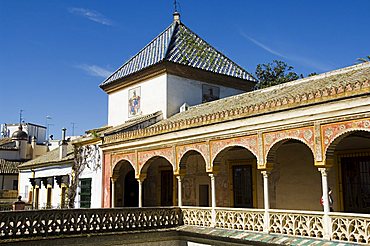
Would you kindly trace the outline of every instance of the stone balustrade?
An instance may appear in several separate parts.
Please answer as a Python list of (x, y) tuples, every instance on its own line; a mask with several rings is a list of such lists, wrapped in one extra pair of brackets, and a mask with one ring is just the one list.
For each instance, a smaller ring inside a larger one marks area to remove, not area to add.
[(101, 209), (61, 209), (0, 212), (0, 239), (25, 237), (31, 236), (35, 237), (42, 236), (99, 233), (118, 231), (126, 231), (152, 229), (168, 228), (186, 225), (242, 230), (253, 232), (267, 232), (264, 228), (268, 228), (268, 233), (321, 239), (362, 244), (370, 244), (370, 215), (366, 214), (334, 213), (330, 213), (327, 218), (323, 212), (307, 211), (249, 209), (227, 208), (187, 207), (176, 208), (172, 207), (165, 208), (158, 207), (154, 208), (123, 208)]
[[(190, 207), (182, 207), (183, 221), (185, 225), (212, 226), (218, 228), (237, 229), (254, 232), (262, 232), (267, 226), (269, 233), (312, 238), (325, 239), (344, 242), (351, 242), (361, 244), (370, 244), (370, 215), (366, 214), (334, 213), (329, 213), (329, 216), (326, 220), (323, 212), (291, 210), (277, 210), (247, 209), (225, 208), (215, 208), (215, 221), (212, 221), (212, 208)], [(324, 236), (327, 232), (327, 237)], [(269, 218), (267, 221), (265, 218)]]
[(16, 238), (34, 236), (64, 235), (75, 234), (100, 233), (114, 231), (122, 231), (166, 228), (175, 227), (182, 224), (182, 216), (180, 208), (130, 208), (124, 209), (120, 207), (115, 209), (60, 209), (40, 210), (18, 211), (12, 211), (0, 212), (0, 239), (11, 238)]

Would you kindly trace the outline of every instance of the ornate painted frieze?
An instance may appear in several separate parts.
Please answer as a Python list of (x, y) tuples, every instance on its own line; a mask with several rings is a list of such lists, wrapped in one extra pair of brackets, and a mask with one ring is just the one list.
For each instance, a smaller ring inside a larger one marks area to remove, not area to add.
[(370, 118), (366, 118), (366, 119), (348, 121), (335, 123), (324, 125), (323, 124), (321, 128), (322, 132), (322, 138), (324, 153), (326, 153), (331, 144), (339, 137), (344, 134), (352, 131), (361, 130), (370, 131)]
[(162, 157), (169, 161), (171, 165), (172, 165), (174, 169), (176, 168), (175, 163), (174, 152), (174, 148), (168, 147), (170, 148), (165, 148), (161, 149), (151, 150), (140, 152), (138, 152), (138, 166), (140, 171), (142, 168), (149, 159), (153, 157), (158, 156)]
[(206, 141), (202, 143), (197, 143), (184, 145), (178, 146), (176, 147), (176, 151), (177, 165), (180, 165), (180, 162), (183, 156), (189, 151), (193, 150), (199, 152), (203, 157), (205, 161), (207, 167), (210, 167), (210, 163), (209, 146)]
[(289, 139), (295, 139), (300, 141), (306, 144), (311, 150), (315, 157), (314, 138), (314, 127), (304, 127), (302, 128), (298, 128), (279, 131), (273, 132), (264, 133), (263, 135), (264, 143), (264, 155), (265, 161), (267, 160), (267, 156), (269, 152), (274, 145), (282, 140)]
[(321, 129), (320, 124), (316, 123), (314, 124), (315, 134), (315, 161), (319, 162), (323, 160), (322, 153), (323, 152), (322, 147)]
[(116, 153), (112, 155), (112, 170), (113, 170), (117, 163), (123, 160), (125, 160), (129, 162), (131, 164), (135, 171), (137, 171), (137, 167), (136, 158), (135, 152), (131, 152), (133, 153)]
[(247, 149), (251, 152), (257, 157), (258, 155), (258, 146), (257, 135), (253, 135), (249, 136), (245, 136), (227, 139), (218, 140), (212, 141), (210, 143), (211, 154), (211, 158), (212, 162), (213, 162), (217, 155), (223, 150), (228, 147), (233, 146), (239, 146), (243, 147)]

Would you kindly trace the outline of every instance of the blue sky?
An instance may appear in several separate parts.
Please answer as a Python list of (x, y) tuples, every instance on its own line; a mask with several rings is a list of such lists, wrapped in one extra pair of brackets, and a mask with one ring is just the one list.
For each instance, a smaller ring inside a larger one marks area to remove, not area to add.
[[(58, 1), (0, 0), (0, 88), (1, 96), (0, 123), (18, 123), (20, 109), (24, 110), (24, 121), (46, 125), (46, 116), (50, 116), (50, 133), (60, 137), (60, 128), (65, 127), (72, 133), (72, 122), (75, 122), (75, 134), (80, 134), (89, 129), (107, 124), (107, 96), (98, 86), (110, 72), (114, 71), (172, 23), (173, 0), (112, 1)], [(370, 0), (339, 1), (319, 1), (309, 0), (274, 1), (216, 0), (190, 1), (180, 0), (180, 10), (182, 22), (204, 39), (248, 71), (253, 73), (257, 64), (270, 62), (275, 59), (282, 60), (294, 67), (296, 72), (306, 75), (312, 72), (319, 73), (355, 64), (356, 58), (370, 55)]]

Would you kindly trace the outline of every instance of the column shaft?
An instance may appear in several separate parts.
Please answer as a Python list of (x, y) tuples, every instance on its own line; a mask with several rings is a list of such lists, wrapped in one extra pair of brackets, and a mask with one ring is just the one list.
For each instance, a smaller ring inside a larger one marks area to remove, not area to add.
[(268, 171), (262, 171), (264, 187), (264, 211), (264, 231), (265, 233), (269, 233), (270, 221), (269, 211), (270, 207), (269, 200), (269, 186), (268, 179), (270, 172)]
[(182, 205), (182, 184), (181, 186), (182, 182), (182, 178), (181, 176), (177, 176), (178, 184), (178, 206), (181, 207)]

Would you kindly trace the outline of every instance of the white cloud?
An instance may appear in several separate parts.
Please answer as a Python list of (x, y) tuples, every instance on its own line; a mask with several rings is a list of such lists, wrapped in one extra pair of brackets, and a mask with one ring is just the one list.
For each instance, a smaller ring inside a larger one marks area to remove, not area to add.
[(104, 25), (111, 26), (113, 25), (113, 21), (107, 18), (103, 15), (100, 13), (96, 11), (82, 8), (69, 8), (69, 12), (76, 15), (82, 16), (89, 19), (90, 20)]
[(241, 32), (240, 34), (245, 38), (247, 39), (256, 45), (265, 50), (269, 52), (270, 53), (283, 58), (287, 58), (287, 57), (276, 51), (264, 44), (252, 38), (245, 34), (246, 33)]
[(296, 55), (290, 55), (292, 54), (285, 55), (266, 45), (249, 36), (242, 32), (240, 32), (241, 36), (242, 36), (253, 43), (259, 47), (272, 54), (282, 58), (300, 63), (302, 65), (310, 67), (321, 71), (326, 71), (331, 70), (334, 68), (332, 66), (304, 57)]
[(99, 77), (106, 78), (112, 74), (112, 72), (104, 68), (100, 67), (96, 65), (91, 65), (83, 64), (76, 66), (76, 67), (81, 69), (88, 73), (89, 75)]

